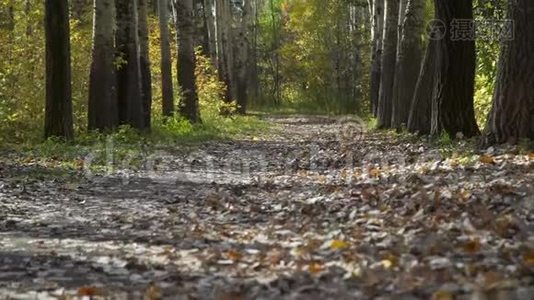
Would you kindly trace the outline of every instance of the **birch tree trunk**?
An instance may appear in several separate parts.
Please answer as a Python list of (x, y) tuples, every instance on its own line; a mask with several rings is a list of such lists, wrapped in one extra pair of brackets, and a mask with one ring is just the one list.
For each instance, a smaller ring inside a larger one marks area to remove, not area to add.
[(390, 128), (391, 125), (393, 89), (394, 83), (398, 34), (398, 28), (399, 8), (400, 0), (386, 0), (386, 14), (382, 58), (381, 79), (379, 97), (379, 104), (377, 113), (378, 119), (378, 128)]
[(371, 79), (370, 94), (372, 111), (374, 116), (377, 116), (381, 75), (382, 48), (383, 38), (384, 16), (384, 0), (374, 0), (373, 9), (373, 24), (372, 28), (373, 36), (372, 38), (373, 42), (372, 51), (371, 74)]
[(161, 65), (160, 64), (162, 80), (161, 84), (162, 86), (162, 112), (164, 116), (171, 117), (174, 112), (174, 92), (172, 78), (172, 62), (169, 27), (169, 0), (159, 0), (158, 10), (159, 18), (160, 39)]
[(214, 66), (217, 66), (217, 41), (216, 22), (214, 13), (215, 5), (214, 0), (204, 0), (204, 5), (206, 21), (207, 30), (208, 38), (209, 51), (209, 55)]
[(178, 82), (181, 89), (182, 96), (182, 100), (180, 104), (180, 113), (192, 123), (201, 123), (198, 99), (195, 76), (195, 71), (196, 61), (194, 49), (194, 39), (193, 35), (195, 31), (193, 21), (193, 0), (174, 0), (174, 14), (177, 31), (178, 57)]
[(424, 29), (424, 11), (425, 5), (424, 0), (410, 0), (407, 6), (405, 17), (402, 27), (401, 40), (400, 44), (398, 48), (395, 81), (395, 87), (393, 100), (392, 119), (392, 127), (399, 129), (404, 126), (407, 126), (410, 110), (415, 88), (420, 71), (421, 61), (423, 53), (422, 37)]
[(234, 90), (232, 74), (231, 70), (229, 68), (229, 55), (228, 50), (229, 22), (230, 22), (228, 12), (229, 4), (228, 0), (215, 0), (216, 5), (215, 12), (216, 10), (216, 15), (217, 59), (218, 66), (217, 68), (219, 73), (220, 81), (224, 82), (226, 86), (225, 97), (225, 102), (231, 102), (233, 99), (232, 91)]
[(250, 10), (246, 3), (251, 0), (244, 0), (245, 2), (240, 13), (237, 17), (238, 19), (236, 33), (236, 37), (234, 42), (234, 46), (236, 79), (236, 101), (238, 105), (238, 113), (242, 114), (246, 113), (248, 97), (248, 81), (247, 74), (248, 52), (249, 48), (248, 43), (247, 20)]

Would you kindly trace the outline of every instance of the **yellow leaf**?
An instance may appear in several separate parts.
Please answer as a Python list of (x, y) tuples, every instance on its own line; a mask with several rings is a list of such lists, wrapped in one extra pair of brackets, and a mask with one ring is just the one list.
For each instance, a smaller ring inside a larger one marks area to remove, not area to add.
[(531, 152), (527, 155), (529, 160), (534, 160), (534, 152)]
[(349, 244), (346, 242), (342, 240), (333, 240), (330, 245), (330, 248), (333, 250), (341, 250), (349, 247)]
[(389, 269), (393, 266), (393, 262), (388, 259), (384, 259), (386, 260), (382, 260), (381, 263), (384, 269)]
[(450, 292), (441, 290), (439, 291), (438, 291), (433, 294), (431, 299), (434, 300), (453, 300), (454, 298), (454, 297)]
[(315, 274), (321, 272), (323, 270), (323, 266), (319, 263), (317, 262), (313, 262), (308, 265), (308, 271), (313, 274)]
[(486, 155), (482, 155), (481, 157), (480, 155), (479, 161), (486, 164), (494, 164), (496, 163), (494, 158), (492, 156)]
[(379, 169), (377, 168), (372, 168), (370, 169), (369, 170), (369, 176), (374, 178), (378, 178), (379, 177), (381, 173)]
[(151, 283), (146, 291), (145, 295), (145, 299), (150, 300), (156, 300), (161, 299), (161, 290), (155, 283)]

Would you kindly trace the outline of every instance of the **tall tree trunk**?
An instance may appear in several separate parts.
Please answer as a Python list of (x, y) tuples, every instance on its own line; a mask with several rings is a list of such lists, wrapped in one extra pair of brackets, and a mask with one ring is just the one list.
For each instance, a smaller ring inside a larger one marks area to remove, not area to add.
[(195, 22), (195, 27), (196, 31), (195, 36), (197, 43), (197, 45), (201, 47), (202, 54), (205, 56), (209, 56), (210, 52), (209, 36), (208, 19), (208, 12), (204, 0), (193, 0), (193, 7)]
[(272, 27), (273, 43), (271, 51), (273, 52), (272, 58), (274, 67), (273, 74), (273, 96), (275, 105), (279, 105), (281, 101), (281, 87), (280, 64), (280, 57), (279, 53), (280, 41), (279, 28), (277, 20), (276, 9), (276, 4), (274, 0), (270, 0), (270, 6)]
[(494, 93), (493, 104), (486, 131), (489, 142), (505, 143), (516, 143), (525, 138), (534, 140), (534, 95), (533, 91), (534, 85), (534, 2), (530, 0), (509, 0), (508, 7), (508, 19), (513, 20), (515, 28), (510, 29), (515, 30), (513, 39), (507, 40), (503, 42), (498, 68), (497, 80)]
[(454, 20), (473, 20), (472, 0), (435, 0), (437, 18), (445, 23), (448, 29), (444, 38), (439, 41), (437, 47), (438, 51), (436, 88), (436, 93), (433, 101), (432, 128), (432, 134), (437, 135), (443, 130), (453, 137), (460, 133), (467, 137), (471, 137), (479, 134), (478, 126), (475, 119), (473, 102), (474, 90), (474, 81), (476, 58), (474, 38), (456, 39), (452, 24)]
[(235, 31), (233, 27), (233, 23), (232, 6), (233, 4), (231, 0), (225, 0), (224, 3), (226, 3), (222, 6), (223, 16), (223, 26), (225, 27), (222, 41), (224, 52), (225, 57), (224, 61), (226, 64), (227, 76), (230, 83), (228, 86), (228, 90), (230, 95), (230, 99), (233, 101), (237, 101), (237, 90), (235, 62), (234, 51), (234, 46), (236, 41), (235, 36)]
[(90, 75), (89, 100), (88, 107), (88, 129), (105, 131), (114, 129), (118, 124), (117, 92), (116, 87), (115, 60), (114, 33), (114, 24), (115, 20), (114, 15), (114, 0), (94, 0), (94, 13), (92, 61)]
[(411, 103), (410, 113), (408, 123), (408, 130), (413, 133), (424, 134), (430, 134), (431, 128), (432, 100), (434, 96), (434, 91), (436, 67), (436, 51), (437, 41), (433, 40), (430, 40), (426, 50), (425, 56), (421, 68)]
[(140, 48), (140, 63), (141, 77), (142, 99), (143, 107), (144, 125), (147, 130), (151, 127), (151, 117), (152, 95), (151, 62), (150, 64), (149, 49), (148, 13), (148, 4), (147, 0), (138, 0), (138, 29)]
[(46, 64), (46, 94), (45, 117), (45, 138), (55, 136), (64, 138), (68, 140), (73, 139), (72, 103), (71, 94), (71, 71), (69, 15), (68, 0), (45, 0), (45, 7)]
[(397, 22), (397, 54), (400, 50), (404, 20), (404, 19), (406, 15), (406, 11), (407, 5), (409, 0), (399, 0), (399, 14)]
[[(247, 19), (251, 9), (244, 3), (240, 14), (238, 17), (239, 21), (237, 25), (235, 42), (234, 43), (234, 51), (236, 76), (235, 76), (237, 84), (236, 87), (236, 99), (238, 106), (238, 113), (242, 114), (246, 113), (248, 98), (248, 86), (247, 69), (249, 44), (248, 39), (249, 35), (247, 31)], [(244, 0), (245, 2), (249, 2), (251, 0)]]
[(162, 111), (164, 116), (171, 117), (174, 112), (174, 94), (172, 78), (172, 62), (170, 42), (169, 23), (169, 0), (159, 0), (159, 5), (158, 9), (159, 15), (160, 41), (161, 59), (162, 93)]
[(371, 74), (371, 82), (370, 91), (371, 105), (372, 111), (374, 116), (377, 116), (381, 75), (382, 46), (383, 40), (384, 14), (384, 0), (374, 0), (373, 9), (373, 36), (372, 38), (373, 42), (372, 51)]
[(194, 29), (192, 16), (193, 0), (174, 0), (174, 13), (177, 30), (178, 58), (178, 82), (180, 86), (183, 97), (180, 106), (181, 114), (193, 123), (201, 123), (195, 76), (195, 70), (196, 62), (194, 48)]
[(254, 99), (258, 98), (260, 94), (259, 87), (259, 77), (257, 51), (258, 29), (258, 5), (257, 0), (249, 0), (246, 5), (250, 5), (249, 13), (247, 23), (248, 21), (249, 43), (248, 58), (249, 60), (247, 64), (248, 68), (248, 72), (249, 84), (249, 96)]
[(383, 44), (381, 78), (379, 97), (379, 104), (377, 113), (378, 119), (378, 128), (391, 128), (393, 87), (394, 83), (398, 34), (398, 28), (399, 6), (400, 0), (386, 0), (386, 17)]
[(151, 9), (153, 15), (159, 16), (159, 14), (160, 0), (149, 0), (149, 5)]
[(395, 78), (392, 115), (392, 127), (399, 128), (407, 125), (414, 92), (420, 70), (422, 56), (423, 54), (422, 38), (424, 27), (424, 16), (425, 0), (410, 0), (407, 6), (403, 25), (402, 26), (401, 41), (398, 49), (397, 58), (396, 73)]
[(117, 59), (119, 62), (117, 73), (117, 82), (119, 113), (119, 122), (137, 129), (145, 129), (145, 118), (143, 104), (141, 75), (139, 49), (139, 45), (137, 15), (137, 1), (127, 0), (116, 0), (117, 27), (116, 36), (116, 43)]
[(230, 64), (229, 59), (230, 59), (228, 45), (230, 22), (228, 13), (229, 4), (228, 0), (214, 0), (216, 4), (216, 16), (217, 58), (218, 65), (217, 67), (219, 74), (220, 81), (224, 82), (226, 86), (225, 97), (224, 101), (228, 103), (234, 100), (232, 92), (234, 89), (234, 84), (231, 69), (229, 69)]
[(204, 10), (206, 19), (206, 23), (208, 38), (209, 51), (209, 55), (214, 66), (217, 66), (217, 42), (216, 21), (214, 11), (215, 6), (214, 1), (216, 0), (204, 0)]

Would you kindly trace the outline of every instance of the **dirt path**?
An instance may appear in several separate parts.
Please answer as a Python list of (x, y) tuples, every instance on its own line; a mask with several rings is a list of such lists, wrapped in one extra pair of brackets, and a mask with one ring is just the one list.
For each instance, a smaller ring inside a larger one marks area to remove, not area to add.
[(145, 168), (116, 170), (104, 177), (82, 172), (56, 178), (51, 171), (32, 166), (0, 165), (0, 299), (70, 299), (64, 295), (98, 296), (113, 299), (242, 299), (366, 299), (380, 297), (384, 299), (449, 299), (453, 296), (468, 299), (472, 294), (493, 299), (528, 299), (534, 292), (534, 156), (520, 153), (516, 148), (489, 149), (483, 156), (445, 158), (443, 152), (419, 140), (375, 133), (364, 133), (354, 120), (317, 117), (281, 117), (271, 119), (279, 125), (276, 132), (240, 141), (208, 142), (188, 151), (164, 149), (156, 153), (146, 153)]

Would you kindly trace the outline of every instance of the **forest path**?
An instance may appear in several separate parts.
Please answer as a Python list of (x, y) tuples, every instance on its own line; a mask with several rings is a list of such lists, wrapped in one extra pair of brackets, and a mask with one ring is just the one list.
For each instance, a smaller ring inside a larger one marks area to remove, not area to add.
[(492, 295), (493, 299), (528, 299), (534, 292), (534, 155), (523, 153), (516, 147), (491, 149), (485, 154), (455, 155), (419, 139), (364, 131), (355, 118), (289, 117), (270, 117), (277, 129), (263, 135), (237, 141), (206, 142), (189, 151), (167, 149), (146, 155), (145, 169), (135, 170), (127, 168), (102, 177), (80, 172), (61, 177), (33, 165), (0, 164), (0, 298), (45, 299), (68, 295), (108, 297), (112, 299), (157, 299), (161, 296), (170, 299), (368, 299), (381, 296), (385, 299), (449, 299), (453, 296), (468, 299), (474, 293), (482, 297)]

